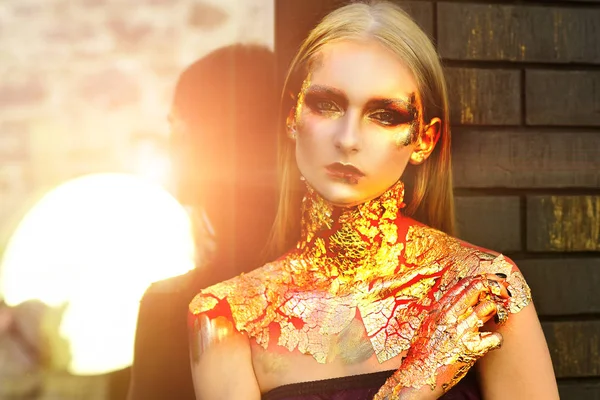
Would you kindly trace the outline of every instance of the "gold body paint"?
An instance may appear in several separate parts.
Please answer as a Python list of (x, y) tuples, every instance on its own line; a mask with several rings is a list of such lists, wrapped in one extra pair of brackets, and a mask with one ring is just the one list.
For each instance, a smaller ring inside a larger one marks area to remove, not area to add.
[[(386, 361), (409, 349), (422, 322), (440, 303), (445, 294), (463, 278), (490, 273), (505, 273), (512, 297), (505, 302), (508, 312), (516, 313), (531, 301), (530, 291), (521, 274), (502, 256), (492, 255), (402, 215), (404, 186), (399, 182), (378, 198), (354, 207), (342, 208), (332, 206), (309, 187), (304, 199), (301, 238), (295, 248), (277, 260), (249, 273), (215, 285), (200, 292), (190, 304), (190, 324), (195, 324), (198, 318), (227, 318), (238, 332), (243, 332), (265, 349), (271, 344), (312, 356), (319, 363), (330, 362), (338, 352), (336, 336), (358, 321), (363, 324), (373, 351), (380, 363)], [(447, 342), (449, 347), (444, 359), (425, 359), (429, 366), (442, 366), (449, 362), (471, 362), (462, 358)], [(474, 358), (478, 350), (473, 343), (466, 343), (473, 351)], [(466, 324), (476, 323), (467, 317)]]

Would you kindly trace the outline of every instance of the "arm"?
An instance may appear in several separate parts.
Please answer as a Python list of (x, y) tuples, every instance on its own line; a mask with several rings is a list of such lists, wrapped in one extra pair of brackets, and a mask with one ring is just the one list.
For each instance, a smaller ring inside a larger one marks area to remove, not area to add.
[(473, 364), (485, 354), (500, 347), (502, 343), (502, 336), (498, 333), (478, 330), (495, 315), (504, 321), (507, 313), (505, 306), (511, 296), (506, 287), (507, 283), (498, 276), (489, 274), (468, 277), (461, 280), (444, 294), (442, 298), (429, 309), (414, 337), (409, 350), (400, 367), (385, 383), (374, 398), (376, 400), (430, 400), (439, 398), (462, 378)]
[(476, 367), (479, 374), (480, 385), (483, 396), (486, 400), (507, 399), (558, 399), (559, 397), (555, 378), (547, 344), (532, 302), (518, 313), (511, 315), (507, 322), (497, 330), (504, 337), (504, 343), (501, 349), (489, 353), (478, 362)]
[(247, 336), (235, 330), (232, 323), (222, 316), (210, 320), (206, 315), (200, 314), (191, 326), (190, 353), (194, 386), (197, 400), (220, 400), (237, 399), (260, 400), (261, 396), (260, 389), (254, 373), (252, 361), (250, 344)]

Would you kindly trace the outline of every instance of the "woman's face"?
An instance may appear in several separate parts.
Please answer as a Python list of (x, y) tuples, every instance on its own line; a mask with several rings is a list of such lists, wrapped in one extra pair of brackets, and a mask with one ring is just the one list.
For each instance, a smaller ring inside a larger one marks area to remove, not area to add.
[(376, 198), (399, 180), (415, 149), (414, 140), (422, 126), (420, 105), (416, 84), (409, 70), (397, 56), (376, 42), (342, 41), (324, 46), (318, 55), (298, 97), (297, 105), (289, 120), (292, 129), (296, 134), (296, 159), (301, 173), (314, 189), (327, 200), (338, 206), (351, 206)]

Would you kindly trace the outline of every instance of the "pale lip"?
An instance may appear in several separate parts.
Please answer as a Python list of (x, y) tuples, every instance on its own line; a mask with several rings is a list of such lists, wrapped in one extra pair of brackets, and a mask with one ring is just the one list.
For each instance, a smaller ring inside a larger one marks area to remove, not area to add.
[(355, 166), (351, 164), (346, 163), (336, 162), (329, 165), (325, 167), (328, 175), (336, 179), (342, 180), (351, 183), (357, 183), (359, 179), (365, 176), (363, 172)]

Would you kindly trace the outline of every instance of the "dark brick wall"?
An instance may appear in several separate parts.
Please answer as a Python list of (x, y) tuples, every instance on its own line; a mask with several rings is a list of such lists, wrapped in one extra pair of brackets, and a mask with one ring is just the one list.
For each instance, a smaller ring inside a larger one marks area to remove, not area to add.
[[(435, 41), (445, 65), (452, 111), (454, 172), (459, 235), (466, 240), (505, 253), (517, 262), (530, 284), (550, 349), (562, 399), (600, 399), (600, 70), (600, 0), (525, 1), (458, 0), (454, 1), (398, 1)], [(321, 17), (344, 2), (339, 0), (276, 0), (276, 48), (282, 75), (298, 43)]]

